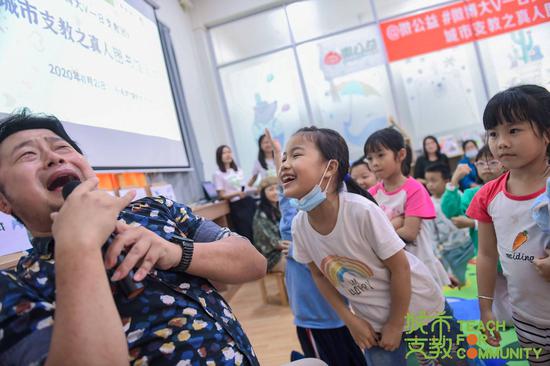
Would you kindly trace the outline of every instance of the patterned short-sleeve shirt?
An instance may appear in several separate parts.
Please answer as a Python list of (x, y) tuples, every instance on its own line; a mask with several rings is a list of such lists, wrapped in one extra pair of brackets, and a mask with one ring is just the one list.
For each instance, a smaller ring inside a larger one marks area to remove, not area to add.
[[(167, 271), (154, 271), (143, 280), (145, 291), (131, 301), (118, 291), (114, 289), (114, 299), (122, 321), (129, 348), (129, 358), (132, 365), (258, 365), (252, 346), (229, 306), (206, 279), (187, 274)], [(31, 365), (44, 363), (48, 354), (55, 314), (55, 266), (53, 245), (35, 246), (29, 254), (21, 259), (14, 270), (0, 272), (0, 365)], [(120, 214), (120, 218), (130, 224), (138, 224), (147, 228), (168, 241), (173, 241), (179, 236), (189, 237), (198, 242), (211, 242), (229, 235), (230, 231), (194, 215), (188, 207), (162, 197), (141, 199), (132, 203)]]

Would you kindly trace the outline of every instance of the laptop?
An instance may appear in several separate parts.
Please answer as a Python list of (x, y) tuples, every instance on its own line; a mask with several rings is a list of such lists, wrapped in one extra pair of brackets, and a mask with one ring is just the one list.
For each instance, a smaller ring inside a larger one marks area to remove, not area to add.
[(211, 181), (206, 181), (202, 182), (202, 187), (205, 194), (207, 200), (212, 202), (217, 200), (219, 199), (217, 190), (216, 189), (214, 185)]

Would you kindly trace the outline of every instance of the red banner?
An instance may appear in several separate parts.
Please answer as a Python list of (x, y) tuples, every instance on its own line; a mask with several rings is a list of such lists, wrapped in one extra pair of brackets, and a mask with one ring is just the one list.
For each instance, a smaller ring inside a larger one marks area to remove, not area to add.
[(450, 5), (421, 13), (397, 19), (388, 20), (380, 24), (382, 33), (386, 47), (389, 61), (395, 61), (434, 51), (467, 43), (532, 26), (550, 21), (550, 0), (463, 0)]

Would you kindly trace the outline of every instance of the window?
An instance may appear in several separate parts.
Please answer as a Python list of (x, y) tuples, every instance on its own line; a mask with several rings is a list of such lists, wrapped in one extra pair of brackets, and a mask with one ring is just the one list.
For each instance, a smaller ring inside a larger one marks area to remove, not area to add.
[(291, 26), (295, 41), (300, 42), (364, 24), (374, 20), (369, 0), (310, 0), (308, 1), (300, 1), (289, 4), (286, 9)]
[(376, 8), (378, 18), (382, 19), (402, 14), (444, 3), (449, 3), (449, 0), (374, 0)]
[(314, 119), (315, 125), (335, 129), (347, 140), (350, 151), (350, 159), (354, 160), (362, 156), (364, 143), (371, 133), (388, 125), (388, 116), (394, 114), (390, 87), (384, 63), (383, 50), (377, 27), (372, 26), (318, 41), (304, 44), (298, 47), (299, 58)]
[(396, 104), (400, 106), (400, 116), (403, 120), (399, 121), (410, 134), (415, 146), (420, 146), (424, 135), (442, 135), (453, 134), (458, 141), (467, 138), (473, 133), (477, 133), (482, 130), (482, 113), (486, 100), (481, 76), (473, 44), (468, 44), (461, 46), (447, 49), (395, 62), (391, 66), (395, 84)]
[(279, 140), (283, 146), (291, 134), (304, 125), (308, 119), (294, 56), (292, 50), (285, 50), (276, 53), (246, 61), (220, 69), (221, 77), (235, 143), (233, 150), (237, 152), (238, 164), (243, 167), (245, 174), (249, 177), (258, 154), (258, 148), (257, 141), (260, 135), (264, 133), (265, 128), (269, 128), (275, 138)]
[(489, 87), (489, 91), (492, 95), (511, 86), (529, 83), (535, 84), (550, 88), (550, 41), (550, 27), (545, 23), (534, 27), (520, 30), (487, 39), (480, 42), (480, 49)]
[(223, 64), (256, 55), (285, 46), (290, 45), (290, 35), (288, 29), (288, 25), (284, 11), (281, 7), (255, 15), (244, 18), (227, 24), (212, 28), (210, 32), (216, 58), (218, 64)]

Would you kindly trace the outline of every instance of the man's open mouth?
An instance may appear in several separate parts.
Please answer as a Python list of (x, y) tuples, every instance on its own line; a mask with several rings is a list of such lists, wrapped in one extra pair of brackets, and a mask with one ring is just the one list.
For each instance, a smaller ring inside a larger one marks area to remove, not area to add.
[(63, 172), (61, 173), (52, 175), (48, 181), (47, 185), (47, 189), (50, 191), (54, 191), (60, 189), (66, 184), (71, 181), (78, 180), (79, 180), (79, 178), (75, 173), (69, 172)]

